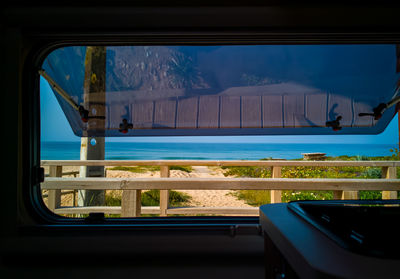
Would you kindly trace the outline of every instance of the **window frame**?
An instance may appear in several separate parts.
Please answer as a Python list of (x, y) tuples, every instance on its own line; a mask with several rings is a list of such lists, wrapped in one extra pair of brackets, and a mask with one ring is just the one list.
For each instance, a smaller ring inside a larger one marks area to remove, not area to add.
[[(139, 46), (164, 45), (241, 45), (274, 44), (316, 44), (313, 38), (317, 35), (312, 33), (296, 37), (294, 41), (288, 34), (251, 32), (237, 33), (181, 32), (164, 33), (148, 35), (143, 38), (143, 33), (133, 33), (122, 35), (96, 35), (88, 36), (76, 34), (66, 39), (55, 36), (37, 36), (36, 43), (27, 56), (26, 62), (23, 73), (24, 87), (23, 92), (33, 92), (33, 94), (26, 94), (22, 100), (23, 145), (25, 158), (23, 162), (26, 172), (24, 176), (22, 192), (24, 206), (30, 216), (37, 224), (55, 226), (63, 226), (80, 227), (89, 225), (93, 228), (99, 226), (88, 223), (89, 221), (82, 218), (67, 218), (55, 214), (46, 207), (41, 197), (39, 178), (40, 174), (40, 101), (39, 76), (38, 71), (47, 55), (56, 49), (61, 47), (82, 45), (109, 46), (135, 45)], [(258, 217), (177, 217), (141, 218), (107, 218), (101, 222), (101, 226), (119, 228), (143, 228), (147, 227), (158, 228), (177, 228), (181, 229), (194, 227), (213, 228), (221, 227), (228, 228), (241, 224), (249, 224), (256, 225), (260, 222)], [(394, 44), (400, 42), (400, 34), (390, 36), (384, 40), (380, 34), (359, 34), (350, 39), (345, 33), (340, 34), (317, 34), (321, 37), (317, 44), (373, 44), (390, 43)]]

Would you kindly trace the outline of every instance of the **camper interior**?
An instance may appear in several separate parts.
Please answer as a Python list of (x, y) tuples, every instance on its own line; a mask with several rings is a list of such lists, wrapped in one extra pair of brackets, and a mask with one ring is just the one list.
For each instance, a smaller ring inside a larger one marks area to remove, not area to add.
[[(176, 165), (232, 166), (243, 162), (178, 162), (159, 161), (161, 179), (101, 180), (94, 175), (100, 167), (124, 164), (120, 162), (106, 162), (95, 150), (80, 163), (90, 178), (62, 179), (57, 173), (60, 162), (41, 161), (41, 79), (49, 85), (74, 134), (79, 137), (100, 139), (116, 137), (282, 135), (359, 135), (378, 134), (385, 130), (399, 110), (400, 34), (400, 8), (387, 2), (361, 5), (355, 1), (331, 1), (327, 3), (280, 1), (196, 1), (189, 3), (178, 1), (71, 1), (44, 3), (13, 1), (2, 5), (0, 17), (1, 41), (1, 63), (3, 146), (3, 171), (1, 193), (1, 278), (244, 278), (398, 278), (399, 250), (398, 231), (395, 226), (400, 214), (397, 192), (400, 188), (396, 172), (399, 161), (361, 162), (313, 161), (253, 161), (246, 163), (272, 168), (272, 179), (257, 178), (190, 180), (169, 178), (169, 167)], [(271, 189), (271, 203), (255, 209), (210, 212), (208, 208), (173, 208), (161, 203), (162, 195), (173, 189)], [(312, 179), (280, 178), (280, 167), (301, 165), (312, 167), (327, 165), (345, 167), (352, 164), (382, 168), (382, 179)], [(78, 191), (87, 186), (87, 193), (107, 189), (124, 190), (120, 208), (91, 208), (86, 199), (81, 206), (61, 207), (56, 197), (63, 190)], [(281, 191), (287, 189), (332, 190), (334, 200), (281, 203)], [(157, 209), (140, 207), (140, 192), (147, 189), (160, 189), (160, 204)], [(359, 201), (357, 194), (358, 189), (382, 191), (382, 201)], [(147, 211), (151, 215), (157, 210), (159, 217), (139, 217)], [(45, 178), (44, 166), (55, 171)], [(115, 213), (119, 218), (104, 218)], [(260, 73), (269, 73), (264, 79)]]

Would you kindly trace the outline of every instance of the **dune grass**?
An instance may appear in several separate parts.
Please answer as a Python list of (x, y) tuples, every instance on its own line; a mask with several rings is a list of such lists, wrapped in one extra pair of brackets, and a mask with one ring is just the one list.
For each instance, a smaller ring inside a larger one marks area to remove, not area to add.
[[(160, 190), (149, 190), (147, 191), (143, 191), (141, 195), (141, 206), (159, 206), (160, 200)], [(179, 206), (184, 206), (190, 201), (191, 197), (184, 193), (172, 190), (170, 190), (169, 195), (169, 204), (176, 207)], [(121, 199), (122, 191), (107, 191), (105, 198), (105, 206), (121, 206)]]
[[(281, 178), (343, 178), (366, 179), (375, 179), (382, 178), (382, 173), (381, 168), (371, 167), (282, 167)], [(282, 192), (282, 202), (286, 202), (298, 200), (329, 200), (333, 199), (333, 191), (300, 191), (288, 190)], [(223, 167), (225, 170), (224, 176), (228, 176), (262, 178), (272, 178), (272, 173), (270, 168), (254, 167)], [(270, 190), (240, 190), (233, 194), (251, 206), (261, 206), (259, 205), (270, 203)], [(326, 160), (358, 161), (363, 160), (398, 160), (398, 154), (390, 156), (379, 156), (375, 157), (357, 156), (349, 156), (327, 157)], [(382, 199), (382, 191), (359, 191), (359, 195), (360, 199)], [(397, 177), (400, 178), (400, 168), (397, 169)]]
[[(135, 166), (131, 167), (121, 166), (116, 166), (118, 167), (109, 168), (109, 170), (127, 171), (135, 173), (142, 173), (151, 172), (160, 171), (160, 166)], [(170, 170), (178, 170), (183, 171), (189, 173), (193, 171), (192, 167), (190, 166), (170, 166)]]

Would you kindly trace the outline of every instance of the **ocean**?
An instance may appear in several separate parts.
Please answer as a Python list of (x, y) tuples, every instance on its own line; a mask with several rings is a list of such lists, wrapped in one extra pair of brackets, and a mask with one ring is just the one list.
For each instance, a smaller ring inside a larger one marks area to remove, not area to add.
[[(286, 143), (282, 144), (276, 143), (187, 143), (181, 142), (177, 143), (163, 142), (106, 142), (105, 151), (105, 160), (157, 160), (157, 159), (170, 160), (257, 160), (265, 158), (284, 159), (293, 159), (302, 158), (302, 153), (324, 152), (329, 156), (338, 156), (342, 155), (357, 156), (384, 156), (391, 155), (390, 149), (398, 147), (396, 144), (299, 144)], [(80, 160), (80, 142), (41, 142), (41, 160)]]

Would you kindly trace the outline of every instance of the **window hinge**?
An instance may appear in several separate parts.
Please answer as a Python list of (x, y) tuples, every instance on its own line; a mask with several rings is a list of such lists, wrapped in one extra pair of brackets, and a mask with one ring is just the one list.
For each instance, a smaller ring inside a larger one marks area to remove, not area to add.
[(239, 225), (234, 225), (230, 227), (230, 235), (233, 237), (237, 235), (262, 235), (261, 232), (262, 232), (261, 227), (259, 224), (241, 224)]

